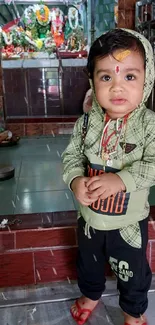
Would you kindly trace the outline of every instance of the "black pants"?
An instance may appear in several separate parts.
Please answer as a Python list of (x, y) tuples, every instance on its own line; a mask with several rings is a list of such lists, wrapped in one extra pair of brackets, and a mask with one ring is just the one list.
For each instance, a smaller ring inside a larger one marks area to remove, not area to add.
[(91, 240), (84, 234), (85, 222), (82, 216), (78, 221), (78, 253), (77, 264), (78, 284), (82, 294), (87, 297), (93, 300), (98, 300), (101, 296), (105, 288), (105, 265), (107, 260), (110, 263), (117, 277), (118, 289), (120, 293), (120, 306), (124, 312), (136, 318), (139, 318), (146, 311), (148, 304), (147, 294), (151, 284), (152, 274), (146, 258), (146, 251), (148, 239), (148, 219), (139, 222), (141, 234), (142, 242), (141, 248), (134, 248), (125, 241), (120, 234), (119, 230), (104, 231), (96, 230), (90, 228)]

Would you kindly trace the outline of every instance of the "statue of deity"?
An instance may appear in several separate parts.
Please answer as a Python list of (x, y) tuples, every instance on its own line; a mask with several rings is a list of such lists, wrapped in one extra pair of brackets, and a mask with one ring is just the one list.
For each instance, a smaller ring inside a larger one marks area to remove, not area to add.
[(52, 9), (51, 18), (52, 23), (51, 26), (51, 31), (53, 35), (54, 41), (57, 47), (60, 47), (64, 42), (64, 37), (63, 28), (64, 24), (63, 13), (59, 8), (54, 8)]
[(65, 40), (68, 40), (69, 38), (72, 34), (73, 33), (77, 30), (79, 24), (78, 11), (75, 7), (70, 7), (68, 11), (68, 17), (66, 17), (65, 32)]
[(37, 28), (39, 33), (39, 37), (42, 39), (45, 39), (50, 27), (50, 13), (49, 8), (45, 5), (37, 5), (35, 6), (36, 8), (36, 15), (38, 24)]

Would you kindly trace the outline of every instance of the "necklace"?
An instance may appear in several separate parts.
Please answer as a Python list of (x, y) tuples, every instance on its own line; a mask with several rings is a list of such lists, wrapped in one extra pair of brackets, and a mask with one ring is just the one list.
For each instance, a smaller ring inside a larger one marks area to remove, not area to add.
[[(116, 130), (112, 131), (110, 135), (108, 135), (109, 123), (110, 125), (111, 119), (108, 118), (107, 114), (105, 114), (104, 124), (105, 124), (102, 135), (100, 145), (99, 151), (103, 161), (107, 163), (105, 164), (110, 167), (111, 167), (113, 163), (112, 160), (112, 155), (116, 153), (116, 152), (123, 128), (126, 125), (128, 116), (127, 114), (118, 126), (119, 122), (117, 119), (116, 126)], [(109, 150), (107, 147), (111, 140), (113, 136), (116, 136), (116, 140), (113, 146)]]

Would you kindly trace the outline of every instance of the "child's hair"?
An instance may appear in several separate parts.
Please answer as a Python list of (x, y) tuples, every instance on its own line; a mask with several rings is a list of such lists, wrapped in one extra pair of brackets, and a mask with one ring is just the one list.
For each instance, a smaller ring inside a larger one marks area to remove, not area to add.
[(89, 76), (90, 79), (93, 79), (93, 77), (95, 66), (96, 60), (102, 58), (106, 57), (108, 55), (113, 55), (113, 53), (117, 50), (130, 50), (139, 52), (142, 57), (144, 60), (144, 67), (145, 65), (145, 51), (143, 46), (141, 42), (138, 38), (124, 30), (120, 29), (114, 29), (102, 35), (97, 39), (95, 41), (91, 46), (88, 58), (87, 67), (87, 72)]

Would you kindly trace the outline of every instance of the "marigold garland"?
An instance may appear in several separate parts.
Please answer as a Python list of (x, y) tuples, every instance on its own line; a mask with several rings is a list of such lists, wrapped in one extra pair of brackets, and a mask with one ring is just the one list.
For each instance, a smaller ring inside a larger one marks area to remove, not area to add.
[[(38, 10), (36, 10), (36, 14), (38, 22), (42, 25), (46, 25), (49, 21), (49, 13), (50, 15), (49, 8), (47, 6), (43, 6)], [(42, 16), (40, 12), (43, 8), (44, 12), (44, 19)]]

